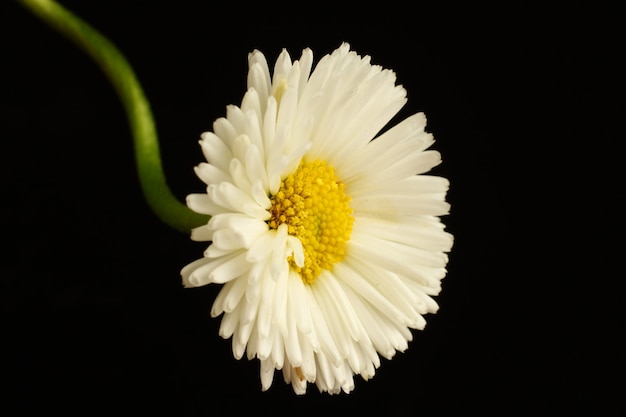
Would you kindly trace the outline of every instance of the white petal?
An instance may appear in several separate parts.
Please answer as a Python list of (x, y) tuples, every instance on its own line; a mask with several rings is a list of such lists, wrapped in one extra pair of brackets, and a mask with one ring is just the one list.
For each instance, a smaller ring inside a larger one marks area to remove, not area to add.
[(282, 369), (285, 364), (284, 359), (285, 361), (284, 343), (282, 335), (277, 332), (275, 335), (274, 342), (272, 346), (271, 358), (274, 363), (274, 367), (277, 369)]
[[(246, 330), (250, 331), (252, 326), (248, 323), (249, 324), (243, 324), (240, 320), (239, 326), (233, 334), (232, 339), (232, 350), (234, 358), (238, 360), (242, 358), (245, 352), (248, 340), (249, 340), (247, 336), (244, 340), (242, 334), (245, 334), (249, 337), (249, 333), (244, 333)], [(239, 311), (240, 311), (244, 308), (240, 308)]]
[(315, 358), (315, 352), (313, 346), (309, 342), (306, 336), (301, 333), (298, 333), (299, 337), (299, 344), (301, 348), (302, 355), (301, 368), (302, 373), (308, 382), (315, 382), (317, 375), (316, 365)]
[(267, 390), (271, 387), (273, 381), (273, 377), (275, 369), (273, 364), (271, 360), (268, 359), (260, 361), (260, 376), (262, 388), (263, 392)]
[(214, 244), (212, 244), (204, 251), (203, 255), (207, 258), (215, 259), (218, 258), (230, 255), (231, 254), (238, 249), (233, 249), (221, 248)]
[(233, 312), (244, 295), (246, 288), (246, 280), (239, 278), (228, 282), (223, 286), (213, 304), (211, 311), (211, 316), (216, 317), (224, 312), (229, 313)]
[[(390, 82), (386, 85), (374, 86), (358, 92), (352, 99), (354, 103), (352, 114), (346, 114), (341, 117), (345, 120), (352, 120), (355, 125), (343, 127), (342, 132), (346, 140), (334, 142), (342, 145), (336, 147), (332, 152), (332, 163), (338, 166), (344, 162), (351, 154), (367, 145), (376, 135), (406, 103), (405, 90)], [(382, 72), (379, 77), (385, 79), (389, 72)], [(371, 97), (369, 102), (364, 101), (367, 96)], [(378, 87), (378, 92), (370, 90)], [(363, 89), (364, 85), (360, 85), (359, 90)], [(365, 83), (373, 82), (369, 80)]]
[(362, 298), (370, 303), (373, 308), (375, 308), (390, 318), (399, 322), (406, 322), (407, 318), (396, 306), (375, 287), (365, 280), (345, 263), (339, 263), (334, 266), (335, 273), (339, 280), (349, 286), (357, 294)]
[[(364, 242), (358, 242), (354, 238), (349, 249), (350, 253), (350, 264), (363, 275), (373, 278), (372, 273), (356, 263), (353, 259), (360, 259), (360, 264), (364, 265), (368, 265), (371, 270), (378, 270), (378, 274), (383, 274), (387, 271), (391, 271), (400, 276), (415, 280), (424, 286), (434, 289), (440, 289), (440, 282), (432, 274), (424, 273), (424, 271), (428, 271), (429, 267), (420, 265), (420, 261), (414, 258), (424, 254), (414, 251), (404, 251), (404, 253), (396, 253), (395, 250), (400, 250), (399, 246), (384, 244), (371, 240), (367, 240)], [(445, 259), (438, 260), (436, 256), (442, 257), (445, 254), (432, 254), (430, 258), (423, 257), (421, 262), (428, 262), (433, 263), (440, 262), (445, 264)], [(407, 295), (400, 293), (394, 295), (400, 299), (406, 299)], [(395, 281), (399, 280), (392, 275), (386, 279)], [(395, 287), (405, 287), (401, 282), (397, 282)], [(389, 259), (390, 254), (397, 254), (393, 259)], [(415, 301), (407, 300), (410, 304)], [(373, 248), (368, 245), (373, 244)], [(399, 308), (402, 306), (396, 304)]]
[(268, 225), (263, 221), (238, 213), (232, 213), (230, 214), (218, 214), (212, 217), (208, 223), (209, 227), (215, 230), (213, 240), (219, 247), (228, 249), (249, 248), (263, 234), (268, 230)]
[(286, 80), (289, 72), (291, 68), (292, 64), (290, 56), (286, 49), (283, 49), (279, 55), (276, 61), (272, 78), (272, 85), (276, 86), (278, 83), (279, 85), (282, 80)]
[(391, 193), (370, 194), (354, 197), (350, 204), (356, 213), (378, 217), (393, 219), (399, 216), (441, 216), (449, 213), (450, 205), (444, 200), (436, 196), (422, 195), (409, 195), (389, 192)]
[(326, 297), (327, 300), (334, 305), (334, 309), (338, 312), (337, 318), (343, 323), (347, 332), (354, 341), (358, 341), (360, 336), (361, 324), (359, 320), (346, 297), (345, 293), (338, 283), (334, 273), (323, 273), (315, 280), (315, 292), (322, 290), (324, 293), (319, 296)]
[(324, 392), (330, 390), (328, 389), (334, 385), (334, 378), (331, 369), (331, 365), (323, 353), (319, 353), (316, 355), (317, 377), (315, 382), (320, 392)]
[(294, 236), (288, 235), (287, 238), (287, 244), (289, 248), (289, 252), (293, 255), (294, 261), (297, 266), (302, 268), (304, 265), (305, 257), (304, 253), (304, 249), (300, 240), (300, 239)]
[(226, 313), (223, 317), (220, 323), (219, 332), (218, 331), (219, 336), (225, 339), (230, 338), (233, 334), (239, 323), (238, 316), (237, 314), (230, 314)]
[(375, 288), (397, 308), (409, 321), (415, 318), (415, 304), (420, 300), (409, 288), (404, 280), (384, 266), (379, 265), (375, 260), (361, 258), (357, 255), (351, 253), (344, 261), (349, 267), (360, 275), (365, 280)]
[(233, 156), (229, 148), (225, 144), (221, 138), (211, 132), (206, 132), (201, 135), (200, 145), (206, 159), (222, 171), (228, 172), (229, 168), (229, 163)]
[(225, 257), (229, 260), (218, 265), (210, 272), (209, 277), (210, 281), (214, 283), (225, 283), (241, 275), (245, 272), (250, 269), (250, 264), (245, 260), (246, 256), (246, 251), (241, 251), (236, 253), (231, 257)]
[(248, 87), (254, 89), (258, 94), (262, 113), (266, 110), (266, 104), (269, 94), (271, 86), (269, 80), (269, 71), (265, 73), (266, 67), (265, 70), (260, 63), (256, 62), (250, 66), (248, 77)]
[(232, 178), (228, 173), (221, 170), (213, 165), (203, 162), (194, 168), (196, 175), (206, 184), (217, 183), (226, 181), (227, 182), (233, 182)]
[(194, 211), (201, 214), (215, 215), (219, 213), (224, 212), (224, 208), (214, 203), (211, 199), (207, 194), (189, 194), (186, 198), (186, 203), (189, 208)]
[(311, 48), (307, 48), (302, 51), (302, 54), (299, 60), (300, 70), (300, 80), (298, 84), (298, 95), (301, 96), (302, 94), (310, 74), (313, 62), (313, 54)]
[(237, 133), (233, 141), (227, 142), (226, 141), (226, 145), (230, 148), (237, 137), (242, 134), (246, 134), (246, 118), (244, 113), (240, 107), (233, 105), (229, 105), (226, 109), (226, 116), (230, 124), (232, 124), (233, 128)]
[(248, 55), (249, 74), (248, 81), (248, 88), (255, 88), (259, 93), (262, 98), (268, 96), (271, 86), (271, 78), (268, 64), (264, 54), (257, 50), (255, 50)]
[(191, 240), (198, 241), (210, 241), (212, 240), (213, 230), (211, 229), (206, 225), (202, 225), (194, 228), (191, 230), (191, 234), (190, 236)]
[(358, 299), (354, 299), (352, 305), (356, 312), (362, 319), (364, 323), (366, 331), (371, 341), (378, 352), (387, 359), (391, 359), (394, 355), (395, 351), (389, 339), (381, 326), (381, 320), (376, 319), (377, 316)]
[(253, 182), (251, 190), (251, 195), (254, 200), (258, 205), (258, 206), (267, 210), (271, 209), (271, 201), (267, 195), (267, 184), (264, 184), (260, 179)]
[[(262, 113), (260, 97), (256, 89), (250, 87), (242, 99), (241, 110), (246, 116), (246, 127), (245, 131), (250, 135), (260, 139), (258, 120), (262, 119)], [(254, 140), (253, 143), (257, 143)]]
[(289, 276), (284, 276), (277, 279), (272, 304), (273, 309), (272, 312), (272, 325), (276, 327), (283, 336), (283, 337), (287, 337), (288, 329), (288, 319), (291, 315), (287, 308), (287, 301), (288, 297), (287, 290), (288, 286), (287, 283)]
[(340, 363), (342, 357), (339, 352), (336, 342), (333, 338), (329, 330), (320, 305), (319, 304), (312, 291), (310, 286), (305, 286), (306, 292), (308, 300), (308, 304), (310, 308), (311, 321), (316, 335), (320, 343), (321, 350), (332, 364), (337, 365)]
[[(359, 169), (354, 169), (346, 174), (347, 168), (337, 175), (345, 174), (346, 187), (351, 196), (355, 196), (373, 192), (377, 190), (410, 178), (422, 178), (421, 174), (430, 170), (441, 162), (440, 154), (435, 151), (426, 151), (416, 150), (418, 144), (407, 143), (392, 147), (393, 151), (376, 155), (376, 161), (363, 158)], [(411, 193), (408, 189), (403, 193)]]
[(270, 215), (264, 208), (259, 206), (251, 196), (228, 182), (223, 182), (219, 184), (212, 184), (207, 187), (207, 193), (212, 202), (224, 208), (228, 209), (232, 212), (238, 212), (263, 220), (269, 219)]
[(292, 366), (296, 367), (300, 367), (302, 364), (302, 353), (300, 345), (298, 338), (298, 333), (296, 323), (296, 321), (292, 315), (287, 315), (287, 331), (285, 335), (285, 350), (286, 356)]
[(328, 327), (328, 331), (342, 358), (346, 357), (350, 350), (351, 339), (349, 334), (349, 330), (345, 321), (337, 318), (342, 318), (341, 311), (337, 310), (337, 305), (333, 302), (326, 288), (320, 285), (319, 281), (326, 277), (323, 275), (330, 274), (324, 270), (321, 275), (314, 282), (315, 286), (312, 292), (316, 301), (320, 308), (321, 316)]
[(281, 224), (276, 231), (273, 247), (270, 259), (270, 275), (275, 280), (288, 271), (287, 254), (287, 224)]
[(424, 219), (419, 217), (411, 217), (402, 222), (393, 221), (388, 219), (367, 217), (360, 216), (355, 218), (353, 229), (362, 234), (400, 243), (427, 250), (434, 251), (450, 251), (453, 241), (452, 235), (444, 231), (439, 224), (424, 221)]
[[(231, 144), (240, 133), (236, 130), (231, 121), (224, 117), (219, 117), (213, 124), (213, 130), (216, 135), (225, 143), (226, 147), (230, 148)], [(213, 157), (211, 154), (211, 158)]]
[(247, 261), (253, 263), (258, 263), (261, 261), (266, 259), (272, 252), (274, 245), (274, 241), (276, 238), (276, 231), (272, 229), (266, 232), (260, 236), (250, 248), (247, 255)]
[(353, 237), (351, 243), (362, 248), (367, 247), (366, 251), (370, 253), (378, 253), (377, 257), (368, 259), (380, 259), (386, 257), (387, 260), (384, 265), (396, 265), (388, 269), (395, 271), (410, 269), (412, 264), (434, 268), (444, 267), (447, 263), (448, 257), (444, 252), (426, 250), (387, 240), (361, 234), (356, 238), (353, 230)]
[(287, 280), (288, 286), (288, 306), (289, 312), (294, 318), (299, 331), (306, 334), (310, 333), (312, 330), (312, 325), (308, 301), (303, 281), (295, 272), (291, 272)]
[(246, 170), (242, 162), (238, 158), (234, 158), (230, 160), (229, 171), (230, 174), (233, 179), (232, 184), (234, 184), (236, 188), (243, 191), (249, 195), (252, 187), (247, 175)]
[(263, 127), (262, 125), (263, 133), (264, 146), (263, 147), (264, 151), (263, 155), (265, 159), (267, 159), (268, 153), (272, 148), (274, 142), (276, 129), (277, 109), (277, 103), (274, 97), (270, 96), (267, 101), (267, 108), (263, 120)]
[[(261, 290), (262, 286), (260, 282), (256, 282), (258, 283), (250, 284), (245, 294), (246, 298), (246, 303), (242, 312), (242, 317), (241, 319), (242, 323), (249, 323), (253, 322), (256, 318), (260, 301)], [(257, 267), (253, 264), (253, 268)]]
[(269, 207), (270, 200), (267, 196), (267, 191), (269, 186), (268, 181), (267, 174), (265, 170), (264, 163), (260, 150), (257, 146), (251, 145), (247, 150), (244, 159), (247, 177), (252, 184), (260, 183), (260, 187), (256, 189), (262, 193), (264, 197), (260, 202), (257, 196), (254, 196), (257, 203), (263, 207)]
[(213, 261), (210, 259), (202, 258), (192, 262), (188, 264), (182, 268), (180, 273), (182, 278), (183, 284), (185, 288), (197, 287), (196, 282), (191, 282), (190, 279), (191, 274), (199, 268)]
[(261, 282), (261, 289), (258, 313), (257, 316), (257, 329), (260, 336), (264, 338), (268, 338), (271, 330), (272, 314), (271, 315), (272, 307), (272, 302), (274, 297), (276, 282), (272, 279), (268, 277), (264, 277)]

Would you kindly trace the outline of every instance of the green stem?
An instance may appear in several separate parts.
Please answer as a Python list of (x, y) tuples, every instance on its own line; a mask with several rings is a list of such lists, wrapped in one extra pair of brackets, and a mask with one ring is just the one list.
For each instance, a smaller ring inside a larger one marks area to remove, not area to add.
[(121, 52), (106, 38), (78, 17), (52, 0), (17, 0), (21, 4), (54, 29), (73, 42), (87, 53), (102, 70), (114, 88), (122, 103), (128, 118), (133, 138), (138, 175), (144, 196), (149, 206), (158, 218), (171, 227), (182, 232), (189, 232), (192, 228), (207, 222), (208, 217), (192, 211), (173, 195), (166, 182), (161, 159), (157, 134), (149, 103), (132, 68)]

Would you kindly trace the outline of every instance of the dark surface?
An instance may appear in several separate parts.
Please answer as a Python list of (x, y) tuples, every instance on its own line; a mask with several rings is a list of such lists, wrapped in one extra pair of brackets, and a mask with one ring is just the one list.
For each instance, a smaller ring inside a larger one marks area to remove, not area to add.
[[(203, 159), (196, 140), (231, 103), (239, 104), (245, 89), (247, 53), (257, 47), (272, 62), (284, 46), (296, 60), (304, 47), (312, 47), (317, 60), (347, 40), (358, 53), (371, 55), (373, 62), (395, 70), (410, 99), (401, 116), (424, 110), (445, 162), (434, 171), (451, 179), (452, 214), (443, 219), (456, 238), (439, 303), (440, 313), (429, 316), (426, 331), (416, 333), (408, 351), (384, 362), (371, 382), (357, 381), (352, 395), (321, 396), (313, 385), (305, 397), (295, 396), (278, 373), (269, 392), (260, 392), (257, 361), (233, 360), (229, 343), (216, 335), (219, 321), (208, 314), (218, 286), (185, 291), (180, 285), (179, 268), (202, 255), (204, 247), (158, 222), (143, 201), (135, 173), (130, 135), (123, 110), (105, 78), (82, 52), (11, 1), (0, 4), (0, 48), (4, 58), (0, 73), (0, 108), (2, 204), (0, 210), (3, 244), (0, 263), (0, 307), (3, 345), (0, 415), (108, 415), (235, 416), (250, 407), (261, 415), (333, 415), (368, 412), (391, 416), (420, 415), (540, 415), (568, 413), (586, 406), (623, 413), (625, 388), (619, 335), (624, 333), (624, 315), (603, 308), (619, 306), (620, 293), (605, 286), (603, 268), (612, 263), (609, 242), (598, 237), (581, 239), (588, 231), (615, 226), (616, 204), (606, 205), (609, 188), (607, 180), (595, 184), (592, 174), (623, 180), (623, 169), (605, 162), (599, 169), (583, 161), (595, 160), (593, 138), (612, 142), (603, 123), (582, 127), (595, 103), (581, 100), (591, 89), (581, 68), (601, 55), (578, 18), (590, 19), (586, 11), (573, 6), (557, 10), (507, 7), (447, 6), (439, 8), (418, 5), (411, 11), (387, 4), (376, 9), (341, 12), (334, 8), (296, 11), (293, 4), (248, 8), (232, 2), (213, 9), (202, 2), (130, 2), (110, 1), (62, 2), (106, 35), (130, 58), (151, 102), (160, 135), (166, 174), (176, 196), (203, 190), (191, 168)], [(604, 148), (600, 157), (606, 160), (616, 155)]]

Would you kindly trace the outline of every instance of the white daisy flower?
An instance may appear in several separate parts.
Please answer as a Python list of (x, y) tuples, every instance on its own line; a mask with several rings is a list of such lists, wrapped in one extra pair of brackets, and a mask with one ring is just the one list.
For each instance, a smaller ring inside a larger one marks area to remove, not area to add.
[(212, 132), (202, 133), (200, 144), (208, 163), (200, 163), (196, 168), (197, 176), (208, 185), (205, 194), (189, 194), (187, 204), (194, 211), (212, 216), (207, 224), (192, 230), (191, 239), (212, 242), (202, 258), (184, 267), (181, 272), (185, 287), (224, 284), (211, 309), (212, 317), (222, 316), (219, 335), (231, 339), (234, 358), (259, 358), (262, 390), (270, 388), (276, 370), (282, 370), (283, 378), (299, 394), (305, 393), (308, 381), (327, 393), (352, 392), (355, 374), (369, 380), (380, 365), (380, 358), (392, 358), (396, 352), (406, 350), (414, 329), (424, 329), (424, 314), (437, 312), (438, 306), (432, 297), (439, 293), (453, 239), (437, 216), (448, 214), (449, 206), (445, 199), (449, 181), (441, 177), (422, 175), (441, 162), (439, 152), (427, 149), (434, 143), (432, 135), (425, 132), (426, 118), (421, 112), (380, 133), (406, 102), (406, 90), (397, 84), (394, 72), (371, 64), (369, 56), (359, 56), (345, 43), (314, 66), (311, 49), (305, 49), (297, 62), (283, 49), (271, 74), (265, 56), (257, 50), (249, 54), (248, 89), (240, 106), (227, 106), (226, 117), (215, 120)]

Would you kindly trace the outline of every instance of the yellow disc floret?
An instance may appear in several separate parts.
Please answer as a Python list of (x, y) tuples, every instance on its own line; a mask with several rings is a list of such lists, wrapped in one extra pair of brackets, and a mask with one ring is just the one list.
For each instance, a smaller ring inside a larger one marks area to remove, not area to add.
[(303, 160), (296, 170), (282, 181), (279, 191), (271, 197), (271, 218), (268, 222), (271, 228), (277, 228), (282, 224), (287, 224), (289, 234), (295, 236), (301, 241), (304, 251), (304, 266), (299, 268), (291, 258), (290, 265), (298, 272), (305, 283), (312, 283), (323, 269), (330, 270), (335, 262), (340, 261), (345, 255), (345, 246), (350, 237), (354, 220), (349, 202), (350, 198), (345, 192), (345, 185), (338, 180), (333, 168), (323, 161), (304, 162)]

